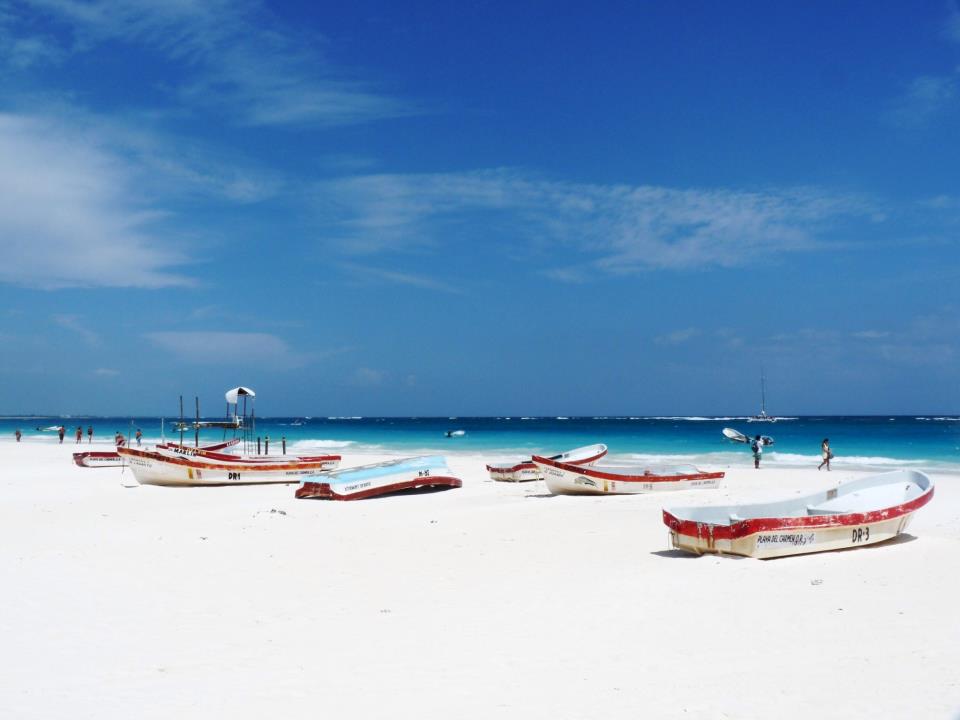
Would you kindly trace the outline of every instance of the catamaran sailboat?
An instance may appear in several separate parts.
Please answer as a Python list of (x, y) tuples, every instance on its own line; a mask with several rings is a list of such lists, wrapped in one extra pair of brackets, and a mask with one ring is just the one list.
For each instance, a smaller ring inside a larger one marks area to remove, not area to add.
[(761, 372), (761, 410), (758, 415), (747, 418), (747, 422), (776, 422), (778, 418), (767, 414), (765, 408), (765, 376), (763, 372)]

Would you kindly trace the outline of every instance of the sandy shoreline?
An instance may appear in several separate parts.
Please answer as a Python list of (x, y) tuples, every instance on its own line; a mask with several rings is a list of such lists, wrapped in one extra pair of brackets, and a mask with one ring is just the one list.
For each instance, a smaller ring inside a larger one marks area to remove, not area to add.
[[(175, 489), (154, 487), (122, 488), (120, 469), (79, 469), (69, 461), (75, 445), (0, 442), (0, 573), (5, 591), (0, 702), (9, 717), (319, 717), (333, 713), (343, 717), (675, 718), (852, 717), (954, 718), (960, 710), (960, 626), (954, 618), (958, 583), (953, 572), (960, 549), (960, 476), (936, 473), (937, 494), (899, 541), (877, 547), (768, 561), (681, 555), (670, 550), (660, 514), (662, 505), (757, 500), (823, 487), (862, 472), (789, 469), (730, 468), (722, 489), (647, 496), (586, 498), (548, 496), (542, 483), (515, 485), (489, 482), (481, 456), (449, 455), (450, 466), (465, 482), (459, 491), (349, 503), (294, 500), (292, 486)], [(344, 466), (385, 459), (347, 454)]]

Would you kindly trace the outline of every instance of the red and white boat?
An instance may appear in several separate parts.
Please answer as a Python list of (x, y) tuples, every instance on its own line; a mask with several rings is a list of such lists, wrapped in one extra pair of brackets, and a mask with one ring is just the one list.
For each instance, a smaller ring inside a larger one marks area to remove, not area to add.
[[(487, 464), (486, 468), (493, 480), (499, 481), (518, 482), (531, 481), (543, 479), (542, 473), (531, 458), (512, 462)], [(596, 444), (579, 448), (555, 455), (549, 456), (549, 459), (579, 466), (590, 465), (606, 455), (609, 449), (603, 444)]]
[(906, 529), (916, 511), (930, 501), (934, 492), (934, 482), (925, 474), (914, 471), (895, 471), (862, 478), (831, 489), (779, 502), (731, 506), (671, 508), (663, 510), (663, 522), (669, 527), (672, 547), (694, 553), (727, 553), (759, 558), (770, 558), (864, 546), (892, 539)]
[(586, 495), (631, 494), (687, 489), (716, 488), (725, 472), (704, 472), (691, 465), (659, 467), (620, 465), (605, 465), (581, 466), (534, 455), (532, 460), (539, 468), (550, 492), (556, 494)]
[(170, 448), (158, 448), (152, 451), (133, 448), (118, 448), (118, 452), (126, 466), (130, 468), (139, 483), (172, 486), (235, 485), (298, 482), (305, 475), (310, 475), (336, 468), (342, 459), (340, 455), (325, 455), (305, 457), (280, 456), (267, 458), (234, 456), (208, 451), (186, 454), (183, 447), (177, 446), (175, 450)]
[[(88, 451), (84, 452), (72, 453), (75, 464), (82, 467), (118, 467), (124, 464), (118, 452), (114, 451)], [(232, 439), (228, 441), (205, 446), (201, 448), (191, 448), (194, 450), (211, 451), (215, 452), (236, 445), (240, 440)], [(179, 448), (179, 445), (172, 443), (157, 444), (157, 448)]]
[(462, 486), (462, 481), (454, 476), (449, 469), (445, 458), (440, 456), (424, 456), (384, 462), (326, 473), (321, 477), (305, 477), (294, 495), (299, 499), (355, 500), (407, 491), (431, 488), (439, 489), (458, 488)]

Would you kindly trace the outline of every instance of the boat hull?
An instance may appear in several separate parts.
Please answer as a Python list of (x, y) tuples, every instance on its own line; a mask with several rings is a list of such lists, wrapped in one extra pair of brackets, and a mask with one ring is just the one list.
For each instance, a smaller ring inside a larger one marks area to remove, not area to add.
[(300, 499), (357, 500), (415, 490), (460, 488), (463, 481), (453, 476), (442, 457), (430, 456), (391, 461), (337, 471), (315, 479), (304, 479), (294, 495)]
[[(93, 468), (104, 467), (119, 467), (124, 465), (123, 461), (119, 453), (115, 451), (86, 451), (73, 454), (74, 463), (81, 467)], [(236, 445), (239, 441), (233, 438), (232, 440), (205, 446), (196, 450), (207, 452), (208, 451), (215, 452)], [(178, 448), (181, 446), (171, 443), (161, 443), (157, 448)]]
[(672, 548), (697, 554), (712, 553), (738, 555), (761, 559), (765, 559), (867, 546), (891, 540), (906, 530), (914, 516), (912, 512), (898, 517), (868, 522), (852, 522), (848, 524), (813, 527), (795, 527), (783, 526), (764, 530), (732, 538), (716, 538), (711, 535), (708, 527), (701, 528), (701, 535), (687, 534), (674, 530), (670, 531)]
[(534, 456), (534, 463), (540, 468), (547, 486), (552, 494), (581, 495), (636, 494), (693, 489), (709, 489), (718, 487), (720, 481), (724, 476), (724, 472), (659, 475), (636, 472), (617, 471), (613, 468), (586, 467), (569, 464)]
[[(511, 464), (488, 464), (486, 468), (492, 480), (507, 482), (523, 482), (543, 480), (543, 471), (530, 459)], [(608, 450), (606, 445), (599, 444), (576, 449), (549, 458), (579, 466), (591, 465), (605, 456)]]
[(692, 507), (663, 509), (663, 522), (668, 527), (673, 547), (693, 553), (728, 553), (763, 559), (858, 547), (885, 542), (904, 532), (916, 511), (933, 499), (934, 487), (929, 477), (914, 471), (895, 471), (875, 476), (870, 476), (819, 492), (778, 502), (733, 506)]
[(145, 451), (128, 448), (120, 448), (119, 453), (140, 484), (171, 486), (213, 486), (279, 483), (297, 483), (303, 476), (334, 469), (339, 465), (340, 456), (329, 456), (308, 461), (292, 460), (288, 462), (254, 463), (238, 461), (220, 461), (205, 457), (184, 456), (174, 453), (166, 454), (162, 451)]
[(108, 467), (119, 467), (124, 464), (118, 452), (102, 451), (87, 451), (83, 452), (73, 453), (73, 457), (75, 464), (81, 467), (91, 468)]

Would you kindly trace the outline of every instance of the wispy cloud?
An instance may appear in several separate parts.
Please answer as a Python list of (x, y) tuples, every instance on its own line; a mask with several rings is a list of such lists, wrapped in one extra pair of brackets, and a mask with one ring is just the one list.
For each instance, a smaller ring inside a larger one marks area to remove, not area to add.
[(916, 127), (924, 125), (941, 113), (956, 105), (958, 97), (958, 74), (936, 76), (926, 75), (915, 78), (903, 94), (895, 100), (886, 117), (893, 124), (903, 127)]
[(98, 368), (94, 370), (94, 375), (101, 377), (112, 378), (120, 375), (120, 371), (116, 369), (108, 368)]
[(868, 330), (863, 330), (861, 331), (857, 331), (853, 333), (853, 337), (857, 339), (868, 340), (877, 340), (887, 338), (892, 334), (888, 331)]
[(366, 367), (361, 367), (356, 369), (350, 377), (350, 384), (361, 387), (374, 387), (382, 385), (385, 381), (388, 375), (383, 371)]
[(949, 0), (948, 5), (948, 14), (944, 29), (945, 36), (950, 40), (954, 42), (960, 43), (960, 2), (957, 0)]
[(373, 267), (356, 263), (342, 262), (338, 266), (358, 279), (383, 281), (393, 284), (405, 285), (430, 290), (434, 290), (454, 294), (463, 294), (462, 289), (427, 276)]
[(74, 333), (80, 337), (87, 344), (93, 346), (99, 345), (101, 341), (100, 335), (86, 327), (77, 315), (67, 314), (57, 314), (52, 317), (53, 322), (57, 325)]
[(151, 50), (182, 67), (184, 79), (175, 90), (188, 105), (220, 108), (227, 117), (239, 124), (258, 125), (317, 124), (338, 125), (409, 114), (413, 108), (350, 77), (314, 49), (327, 43), (320, 37), (303, 35), (279, 22), (264, 4), (253, 0), (196, 2), (150, 0), (20, 0), (15, 17), (7, 17), (7, 32), (27, 24), (21, 20), (30, 13), (39, 13), (55, 21), (69, 33), (70, 45), (60, 51), (76, 54), (105, 42), (119, 42)]
[[(347, 178), (323, 184), (318, 190), (319, 210), (337, 247), (359, 255), (388, 251), (427, 251), (458, 242), (493, 248), (501, 229), (507, 237), (522, 237), (546, 274), (554, 279), (576, 281), (599, 271), (612, 274), (628, 274), (654, 268), (682, 268), (744, 265), (768, 255), (819, 248), (832, 223), (871, 213), (865, 199), (808, 189), (742, 191), (730, 189), (679, 189), (650, 186), (579, 184), (546, 180), (508, 169), (427, 175), (372, 175)], [(542, 261), (561, 245), (587, 257), (583, 264), (549, 268)]]
[(0, 250), (0, 282), (50, 289), (77, 286), (136, 287), (152, 288), (189, 284), (191, 280), (171, 270), (186, 261), (184, 256), (157, 240), (149, 228), (160, 215), (129, 192), (135, 178), (135, 169), (125, 158), (97, 145), (92, 139), (63, 123), (32, 117), (0, 115)]
[(679, 345), (690, 341), (699, 336), (701, 332), (698, 328), (690, 327), (691, 328), (680, 329), (654, 338), (655, 343), (661, 345)]
[(157, 347), (172, 354), (183, 362), (198, 364), (259, 365), (280, 369), (290, 369), (300, 367), (309, 362), (310, 357), (291, 348), (285, 340), (269, 333), (210, 331), (168, 331), (147, 333), (143, 336)]

